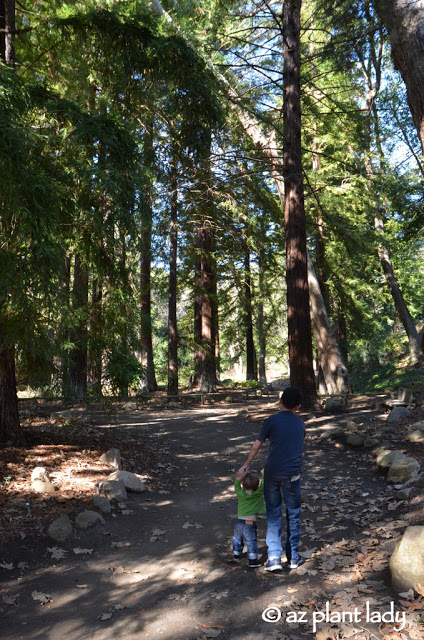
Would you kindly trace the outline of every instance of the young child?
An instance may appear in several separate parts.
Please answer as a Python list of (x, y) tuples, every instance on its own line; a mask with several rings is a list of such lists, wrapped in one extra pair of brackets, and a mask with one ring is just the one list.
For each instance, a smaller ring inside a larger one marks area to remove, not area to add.
[(264, 490), (262, 473), (248, 472), (244, 477), (242, 481), (235, 479), (234, 486), (238, 499), (238, 517), (235, 523), (234, 530), (234, 535), (232, 540), (233, 556), (234, 560), (240, 560), (244, 544), (246, 542), (248, 561), (248, 567), (253, 568), (261, 566), (258, 557), (257, 528), (256, 519), (257, 514), (265, 513), (266, 510), (263, 496)]

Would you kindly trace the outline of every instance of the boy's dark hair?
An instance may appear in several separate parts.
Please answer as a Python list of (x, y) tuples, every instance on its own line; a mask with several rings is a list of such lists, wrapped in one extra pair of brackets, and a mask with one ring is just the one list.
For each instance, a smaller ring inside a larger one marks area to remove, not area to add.
[(260, 477), (254, 472), (248, 472), (244, 477), (242, 481), (242, 485), (244, 490), (247, 491), (255, 491), (258, 489), (260, 482)]
[(298, 388), (294, 387), (287, 387), (283, 392), (280, 397), (283, 405), (288, 409), (292, 409), (301, 404), (303, 397), (301, 392)]

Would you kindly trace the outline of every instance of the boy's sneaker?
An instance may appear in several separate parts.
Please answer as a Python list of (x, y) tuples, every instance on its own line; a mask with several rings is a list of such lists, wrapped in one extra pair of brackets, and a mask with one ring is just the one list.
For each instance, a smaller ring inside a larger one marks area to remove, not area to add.
[(265, 565), (265, 570), (267, 571), (271, 571), (282, 570), (282, 566), (279, 558), (272, 558), (270, 560), (269, 558)]
[(241, 554), (233, 554), (233, 560), (235, 561), (239, 561), (241, 558)]
[(291, 560), (290, 563), (289, 568), (292, 569), (296, 569), (305, 562), (304, 561), (300, 556), (299, 559), (297, 561)]
[(250, 559), (248, 560), (248, 564), (249, 568), (256, 568), (261, 566), (261, 563), (260, 563), (258, 558), (254, 559)]

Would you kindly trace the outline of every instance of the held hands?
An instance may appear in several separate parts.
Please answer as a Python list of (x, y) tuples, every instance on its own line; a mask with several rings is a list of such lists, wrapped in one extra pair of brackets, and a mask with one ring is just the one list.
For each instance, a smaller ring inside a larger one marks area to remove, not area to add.
[(250, 465), (245, 464), (238, 470), (237, 474), (237, 478), (238, 480), (242, 480), (248, 471), (250, 466)]

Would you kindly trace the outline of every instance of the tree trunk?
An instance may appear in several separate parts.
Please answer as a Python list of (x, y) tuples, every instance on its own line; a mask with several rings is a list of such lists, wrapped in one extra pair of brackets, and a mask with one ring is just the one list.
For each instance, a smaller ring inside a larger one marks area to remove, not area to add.
[[(310, 300), (310, 315), (313, 327), (317, 350), (319, 367), (322, 372), (327, 390), (329, 394), (349, 393), (351, 390), (351, 386), (348, 372), (343, 362), (339, 347), (332, 328), (328, 320), (323, 299), (321, 293), (316, 275), (310, 258), (308, 255), (308, 277)], [(318, 375), (321, 390), (322, 388), (322, 381)]]
[(170, 183), (171, 189), (170, 218), (170, 241), (169, 264), (169, 281), (168, 304), (168, 387), (167, 392), (168, 396), (178, 395), (178, 349), (177, 326), (177, 260), (178, 238), (178, 197), (177, 170), (175, 158), (171, 165)]
[(0, 0), (0, 58), (3, 59), (6, 64), (12, 67), (15, 67), (15, 54), (14, 45), (15, 23), (15, 0)]
[(202, 286), (201, 263), (201, 227), (197, 227), (196, 234), (196, 258), (194, 268), (194, 276), (195, 280), (194, 285), (194, 317), (193, 326), (194, 348), (194, 366), (193, 387), (199, 387), (201, 382), (202, 368)]
[[(147, 177), (144, 187), (144, 200), (142, 204), (140, 232), (140, 336), (142, 351), (142, 363), (145, 368), (145, 381), (148, 392), (157, 390), (157, 385), (154, 366), (151, 311), (151, 253), (152, 231), (152, 209), (153, 203), (151, 178)], [(154, 163), (153, 136), (153, 118), (148, 121), (144, 141), (144, 160), (147, 167), (151, 169)]]
[(244, 318), (246, 342), (246, 380), (257, 380), (257, 374), (255, 350), (253, 335), (252, 306), (251, 276), (250, 265), (250, 255), (248, 246), (245, 247), (244, 266)]
[(285, 0), (283, 12), (284, 46), (284, 143), (283, 147), (284, 159), (285, 213), (287, 304), (290, 380), (291, 384), (301, 389), (304, 395), (304, 406), (312, 406), (316, 400), (316, 392), (313, 368), (313, 364), (307, 266), (306, 225), (304, 203), (301, 143), (300, 76), (300, 0)]
[(214, 259), (212, 253), (213, 232), (210, 226), (203, 224), (200, 230), (201, 254), (201, 290), (202, 294), (201, 313), (201, 317), (202, 327), (201, 331), (202, 339), (202, 368), (200, 389), (204, 392), (211, 392), (216, 390), (216, 372), (214, 330), (215, 321), (214, 314), (216, 307), (214, 303), (214, 290), (215, 270)]
[(374, 0), (375, 6), (378, 14), (386, 28), (390, 39), (392, 56), (396, 67), (400, 72), (405, 83), (407, 91), (408, 102), (424, 153), (424, 35), (423, 31), (424, 17), (424, 6), (422, 0)]
[(259, 379), (261, 383), (265, 384), (267, 383), (266, 374), (266, 339), (265, 334), (264, 311), (264, 306), (263, 302), (264, 294), (263, 260), (260, 249), (259, 249), (259, 281), (258, 302), (257, 325), (259, 348), (259, 356), (258, 361), (259, 369)]
[(73, 325), (70, 331), (70, 342), (73, 346), (72, 350), (69, 356), (68, 381), (68, 387), (66, 391), (66, 396), (82, 399), (86, 396), (87, 388), (87, 321), (86, 317), (88, 300), (88, 275), (86, 266), (82, 262), (81, 257), (78, 253), (75, 257), (73, 286), (72, 295), (72, 305)]
[(2, 324), (0, 324), (0, 442), (4, 443), (8, 441), (17, 442), (21, 442), (23, 438), (20, 426), (17, 397), (15, 373), (15, 363), (13, 346), (7, 345), (5, 338), (6, 338)]
[(103, 293), (102, 280), (96, 273), (92, 280), (90, 315), (90, 330), (89, 353), (87, 369), (88, 382), (92, 387), (96, 395), (102, 396), (102, 346), (103, 342), (102, 335), (102, 328), (103, 312), (102, 308), (103, 298)]

